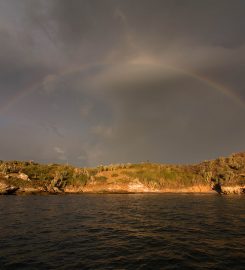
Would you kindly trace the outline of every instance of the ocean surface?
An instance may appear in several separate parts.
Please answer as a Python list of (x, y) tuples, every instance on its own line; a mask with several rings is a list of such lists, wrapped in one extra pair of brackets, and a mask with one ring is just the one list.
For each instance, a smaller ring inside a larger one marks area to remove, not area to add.
[(0, 269), (223, 269), (245, 269), (245, 196), (221, 196), (214, 194), (103, 194), (48, 196), (0, 196)]

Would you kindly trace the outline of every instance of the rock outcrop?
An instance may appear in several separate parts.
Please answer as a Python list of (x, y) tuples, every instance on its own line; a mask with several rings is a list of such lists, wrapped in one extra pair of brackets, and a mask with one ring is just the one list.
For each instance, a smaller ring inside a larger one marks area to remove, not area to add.
[(30, 180), (27, 174), (23, 173), (19, 173), (17, 177), (22, 180), (26, 181), (30, 181)]
[(241, 186), (237, 185), (233, 186), (222, 186), (222, 185), (218, 183), (213, 186), (213, 190), (214, 190), (220, 194), (223, 195), (224, 195), (239, 194), (237, 195), (245, 194), (245, 186)]
[(19, 191), (19, 187), (11, 186), (13, 185), (8, 185), (2, 182), (0, 182), (0, 195), (10, 195), (15, 194), (18, 189)]

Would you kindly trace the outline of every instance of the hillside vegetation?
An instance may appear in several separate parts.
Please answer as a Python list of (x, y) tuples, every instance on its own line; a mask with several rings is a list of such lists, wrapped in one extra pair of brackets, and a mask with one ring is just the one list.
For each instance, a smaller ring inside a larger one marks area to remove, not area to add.
[(222, 157), (215, 160), (205, 161), (199, 164), (189, 165), (174, 165), (146, 163), (134, 164), (123, 164), (103, 166), (99, 166), (95, 168), (77, 168), (70, 166), (55, 164), (44, 165), (32, 162), (14, 161), (0, 161), (0, 181), (2, 184), (14, 186), (19, 188), (19, 192), (47, 192), (51, 193), (74, 192), (139, 192), (190, 191), (194, 192), (199, 191), (209, 191), (217, 184), (223, 187), (243, 187), (245, 183), (245, 152), (241, 152), (227, 157)]

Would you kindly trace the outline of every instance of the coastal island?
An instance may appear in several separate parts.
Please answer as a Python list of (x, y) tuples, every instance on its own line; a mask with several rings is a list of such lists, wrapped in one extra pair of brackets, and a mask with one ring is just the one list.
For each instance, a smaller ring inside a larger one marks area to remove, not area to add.
[(220, 194), (245, 194), (245, 152), (240, 152), (227, 157), (221, 157), (217, 159), (209, 161), (205, 161), (198, 164), (188, 165), (180, 165), (158, 164), (146, 162), (138, 164), (122, 164), (102, 166), (102, 165), (95, 168), (77, 168), (72, 166), (57, 164), (39, 164), (32, 161), (0, 161), (0, 195), (6, 195), (15, 194), (19, 195), (24, 194), (58, 194), (81, 193), (145, 193), (156, 192), (160, 193), (167, 192), (212, 192), (216, 191)]

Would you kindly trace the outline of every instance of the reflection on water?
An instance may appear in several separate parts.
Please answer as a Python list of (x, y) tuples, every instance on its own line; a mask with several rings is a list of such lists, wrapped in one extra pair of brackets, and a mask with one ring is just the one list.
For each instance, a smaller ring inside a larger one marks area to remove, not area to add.
[(115, 194), (95, 195), (41, 196), (0, 196), (0, 269), (160, 269), (220, 269), (244, 269), (245, 261), (245, 196), (231, 196), (223, 197), (213, 194), (207, 195), (137, 194), (123, 195)]

